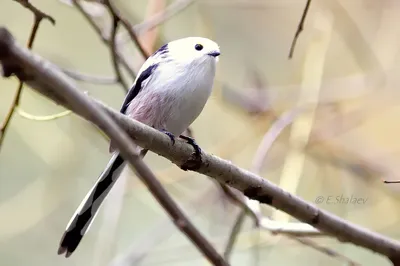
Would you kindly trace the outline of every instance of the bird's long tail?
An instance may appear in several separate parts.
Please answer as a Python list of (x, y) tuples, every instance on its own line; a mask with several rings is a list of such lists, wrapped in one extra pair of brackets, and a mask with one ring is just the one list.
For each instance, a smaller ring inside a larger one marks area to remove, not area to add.
[(90, 226), (98, 212), (99, 208), (109, 192), (118, 179), (125, 165), (124, 159), (116, 152), (112, 157), (107, 166), (100, 176), (95, 184), (83, 200), (69, 222), (60, 242), (58, 254), (66, 253), (65, 257), (69, 257), (79, 244), (82, 238)]

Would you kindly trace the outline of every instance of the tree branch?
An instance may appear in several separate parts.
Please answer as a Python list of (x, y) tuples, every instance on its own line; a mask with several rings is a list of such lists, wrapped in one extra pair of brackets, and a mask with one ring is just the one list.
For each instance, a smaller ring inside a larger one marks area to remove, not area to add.
[[(139, 41), (129, 22), (120, 15), (118, 10), (113, 6), (109, 0), (103, 0), (104, 3), (111, 13), (114, 21), (114, 26), (115, 24), (115, 20), (123, 25), (127, 31), (131, 39), (135, 44), (144, 58), (147, 59), (149, 56)], [(115, 40), (115, 35), (111, 37)]]
[[(110, 46), (111, 42), (108, 36), (104, 36), (102, 30), (96, 23), (90, 15), (84, 9), (81, 4), (78, 0), (72, 0), (72, 1), (75, 6), (82, 14), (97, 33), (98, 34), (105, 45)], [(120, 51), (116, 50), (115, 52), (117, 55), (118, 59), (121, 64), (134, 80), (135, 76), (136, 78), (136, 75), (134, 71), (131, 67), (126, 58), (122, 55), (121, 55)]]
[(303, 30), (304, 25), (307, 14), (311, 3), (311, 0), (307, 0), (305, 7), (303, 11), (301, 19), (299, 23), (294, 37), (292, 41), (291, 48), (290, 46), (289, 59), (291, 59), (292, 58), (297, 41), (298, 38), (300, 34)]
[[(161, 188), (144, 179), (144, 175), (152, 177), (154, 182), (158, 182), (149, 170), (137, 156), (126, 133), (139, 145), (143, 148), (148, 149), (168, 159), (177, 165), (182, 165), (191, 155), (193, 151), (192, 147), (185, 142), (178, 140), (172, 145), (168, 136), (148, 126), (131, 119), (109, 107), (85, 95), (71, 84), (67, 76), (50, 63), (17, 44), (10, 33), (4, 28), (0, 28), (0, 60), (2, 64), (4, 76), (8, 77), (14, 74), (40, 93), (54, 101), (65, 106), (81, 116), (95, 124), (114, 140), (121, 153), (135, 168), (142, 180), (154, 194), (162, 205), (166, 208), (182, 230), (189, 228), (190, 224), (182, 222), (181, 218), (174, 215), (173, 212), (179, 210), (160, 200), (160, 196), (154, 192)], [(238, 189), (251, 199), (267, 204), (281, 210), (306, 223), (342, 241), (350, 242), (381, 254), (393, 261), (400, 259), (400, 242), (349, 222), (324, 210), (320, 209), (297, 196), (286, 192), (267, 180), (216, 156), (202, 152), (202, 165), (195, 171), (213, 178), (222, 183)], [(184, 232), (189, 235), (189, 231)]]

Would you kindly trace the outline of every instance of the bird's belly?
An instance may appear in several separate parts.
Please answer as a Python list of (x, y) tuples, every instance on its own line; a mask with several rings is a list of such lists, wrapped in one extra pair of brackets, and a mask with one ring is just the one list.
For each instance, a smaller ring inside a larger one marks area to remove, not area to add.
[(209, 97), (211, 90), (211, 85), (209, 89), (208, 87), (197, 88), (194, 90), (181, 91), (181, 96), (178, 101), (177, 101), (170, 106), (169, 113), (166, 117), (165, 125), (165, 129), (175, 135), (178, 135), (184, 132), (194, 121), (199, 115), (202, 111)]

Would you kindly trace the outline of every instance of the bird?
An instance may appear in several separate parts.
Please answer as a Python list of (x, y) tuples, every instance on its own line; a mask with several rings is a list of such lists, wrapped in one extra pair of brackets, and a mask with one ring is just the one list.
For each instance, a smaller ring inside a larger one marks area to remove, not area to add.
[[(216, 72), (216, 67), (220, 54), (220, 46), (215, 42), (205, 37), (188, 37), (174, 40), (163, 45), (150, 56), (141, 67), (131, 88), (127, 93), (120, 109), (120, 113), (156, 129), (168, 135), (174, 144), (176, 135), (193, 145), (195, 156), (201, 155), (201, 150), (193, 138), (181, 134), (192, 124), (202, 111), (211, 94)], [(59, 256), (65, 253), (67, 258), (75, 251), (85, 234), (89, 229), (104, 200), (127, 164), (111, 141), (109, 150), (112, 154), (111, 159), (81, 203), (71, 218), (61, 238), (58, 251)], [(141, 148), (140, 152), (141, 158), (146, 154), (147, 150)]]

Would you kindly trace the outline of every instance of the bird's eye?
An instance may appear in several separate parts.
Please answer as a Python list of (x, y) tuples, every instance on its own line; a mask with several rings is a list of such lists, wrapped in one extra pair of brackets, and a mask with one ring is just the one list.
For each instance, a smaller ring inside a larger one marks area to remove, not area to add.
[(196, 43), (195, 48), (197, 51), (201, 51), (203, 49), (203, 45), (199, 44), (197, 44)]

